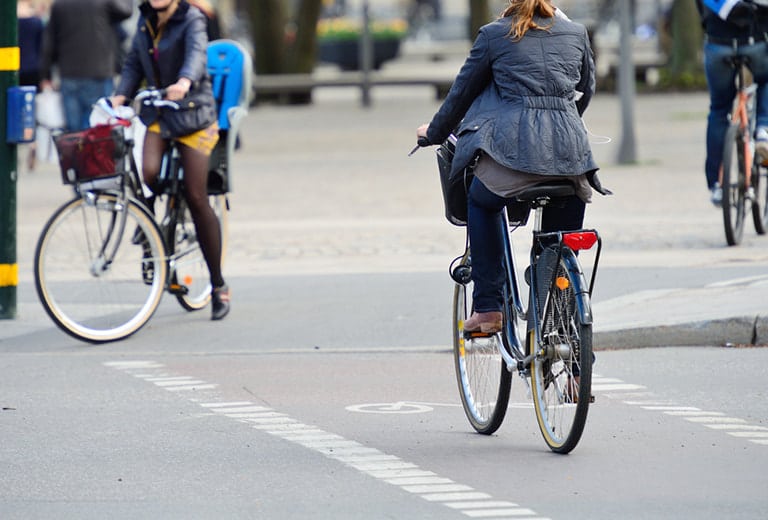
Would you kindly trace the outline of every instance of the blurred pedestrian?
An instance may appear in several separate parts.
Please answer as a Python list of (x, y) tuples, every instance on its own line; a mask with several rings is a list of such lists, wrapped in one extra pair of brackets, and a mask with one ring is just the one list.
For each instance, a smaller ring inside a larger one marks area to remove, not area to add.
[(717, 207), (721, 207), (723, 194), (719, 181), (719, 176), (722, 165), (725, 136), (729, 124), (728, 117), (732, 109), (736, 94), (735, 81), (736, 71), (729, 62), (728, 57), (744, 56), (749, 59), (748, 65), (758, 86), (756, 95), (757, 109), (755, 138), (756, 150), (763, 162), (768, 160), (768, 6), (759, 5), (758, 1), (708, 0), (697, 0), (705, 33), (704, 56), (705, 72), (709, 89), (710, 101), (706, 138), (707, 155), (705, 165), (706, 182), (711, 194), (711, 202)]
[(441, 107), (430, 122), (417, 128), (417, 136), (433, 144), (441, 144), (454, 130), (458, 138), (452, 166), (453, 173), (460, 172), (474, 163), (474, 178), (469, 187), (467, 224), (472, 253), (472, 278), (475, 284), (472, 314), (463, 326), (465, 331), (498, 332), (502, 327), (503, 287), (503, 208), (515, 203), (514, 197), (531, 186), (554, 181), (570, 182), (576, 193), (555, 205), (545, 207), (542, 222), (542, 231), (575, 230), (582, 226), (586, 203), (591, 200), (592, 188), (607, 194), (596, 179), (597, 166), (592, 156), (587, 133), (580, 117), (586, 109), (595, 91), (595, 68), (586, 28), (557, 14), (549, 0), (511, 0), (499, 19), (481, 28), (470, 52)]
[[(17, 21), (18, 43), (20, 51), (19, 85), (37, 87), (40, 82), (40, 60), (44, 28), (43, 20), (37, 13), (35, 7), (30, 0), (19, 0), (17, 4)], [(34, 170), (36, 154), (35, 143), (30, 143), (27, 152), (27, 167), (30, 171)]]
[(55, 66), (59, 80), (59, 88), (62, 94), (67, 130), (76, 131), (88, 127), (88, 120), (93, 105), (99, 98), (110, 96), (114, 88), (114, 77), (116, 68), (117, 48), (114, 24), (126, 19), (132, 14), (133, 0), (54, 0), (44, 35), (41, 66), (41, 90), (53, 88), (53, 72)]
[(211, 42), (222, 38), (222, 34), (218, 14), (214, 6), (206, 0), (187, 0), (189, 4), (198, 8), (206, 17), (206, 32), (208, 37), (208, 41)]

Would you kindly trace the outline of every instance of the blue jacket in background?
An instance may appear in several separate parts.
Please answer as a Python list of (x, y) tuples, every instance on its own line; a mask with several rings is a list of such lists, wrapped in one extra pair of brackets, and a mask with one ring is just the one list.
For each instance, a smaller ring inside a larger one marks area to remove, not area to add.
[(585, 26), (560, 18), (535, 18), (535, 22), (548, 30), (529, 30), (521, 40), (515, 41), (510, 37), (511, 19), (507, 16), (482, 27), (466, 61), (462, 67), (441, 107), (430, 123), (426, 137), (433, 143), (441, 143), (458, 126), (456, 151), (452, 166), (453, 173), (457, 173), (469, 165), (480, 149), (499, 163), (514, 170), (531, 173), (556, 176), (584, 174), (596, 171), (598, 167), (593, 158), (586, 130), (580, 117), (595, 92), (595, 75), (593, 58)]
[(705, 33), (709, 36), (722, 40), (730, 39), (745, 43), (751, 38), (758, 40), (768, 40), (768, 5), (762, 0), (754, 1), (732, 0), (697, 0), (697, 6), (700, 12)]

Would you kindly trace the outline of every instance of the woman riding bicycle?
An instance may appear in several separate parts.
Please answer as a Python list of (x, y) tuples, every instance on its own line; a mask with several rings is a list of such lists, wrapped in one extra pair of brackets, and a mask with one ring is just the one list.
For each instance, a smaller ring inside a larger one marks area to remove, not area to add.
[[(166, 90), (166, 98), (174, 102), (194, 94), (195, 108), (183, 111), (141, 112), (142, 121), (148, 126), (143, 147), (143, 176), (146, 183), (156, 195), (163, 189), (157, 184), (161, 161), (170, 139), (177, 141), (184, 173), (184, 192), (197, 232), (197, 237), (207, 264), (212, 286), (212, 320), (224, 319), (230, 308), (230, 294), (221, 271), (221, 230), (215, 214), (208, 201), (207, 182), (210, 155), (219, 138), (210, 80), (207, 75), (207, 50), (206, 19), (201, 11), (182, 0), (148, 0), (140, 5), (140, 16), (136, 33), (122, 70), (120, 83), (111, 101), (114, 107), (120, 105), (136, 94), (142, 81)], [(190, 117), (196, 122), (191, 125), (186, 120), (182, 126), (178, 119)]]
[(472, 252), (472, 277), (475, 289), (473, 314), (463, 325), (466, 332), (496, 333), (502, 326), (502, 288), (505, 277), (503, 263), (503, 209), (513, 201), (515, 195), (532, 185), (559, 180), (573, 183), (576, 193), (561, 204), (551, 204), (544, 209), (542, 231), (581, 229), (586, 204), (591, 198), (591, 186), (603, 193), (595, 174), (598, 168), (592, 156), (586, 130), (580, 119), (594, 92), (595, 82), (593, 57), (585, 27), (570, 21), (547, 0), (511, 0), (499, 19), (481, 28), (469, 55), (442, 105), (430, 123), (417, 128), (417, 137), (425, 137), (433, 144), (442, 143), (458, 125), (456, 149), (452, 169), (460, 172), (478, 158), (474, 168), (475, 177), (468, 192), (468, 231)]

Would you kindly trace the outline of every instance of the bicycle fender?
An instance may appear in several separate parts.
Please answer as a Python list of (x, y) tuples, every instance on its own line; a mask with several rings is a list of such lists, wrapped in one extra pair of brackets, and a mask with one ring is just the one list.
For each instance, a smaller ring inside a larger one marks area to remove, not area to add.
[(582, 324), (591, 325), (592, 323), (591, 299), (589, 291), (589, 287), (586, 281), (580, 264), (574, 252), (565, 246), (562, 251), (562, 258), (568, 270), (572, 275), (574, 286), (573, 290), (576, 297), (577, 308), (580, 318)]

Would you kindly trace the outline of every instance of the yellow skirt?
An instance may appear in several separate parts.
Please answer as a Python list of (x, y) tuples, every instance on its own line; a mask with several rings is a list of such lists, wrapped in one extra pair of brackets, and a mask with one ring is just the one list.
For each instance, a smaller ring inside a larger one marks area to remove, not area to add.
[[(201, 152), (209, 156), (219, 140), (219, 130), (218, 123), (214, 122), (211, 126), (188, 135), (179, 137), (174, 139), (176, 141)], [(147, 131), (153, 133), (160, 134), (161, 130), (158, 121), (148, 126)]]

